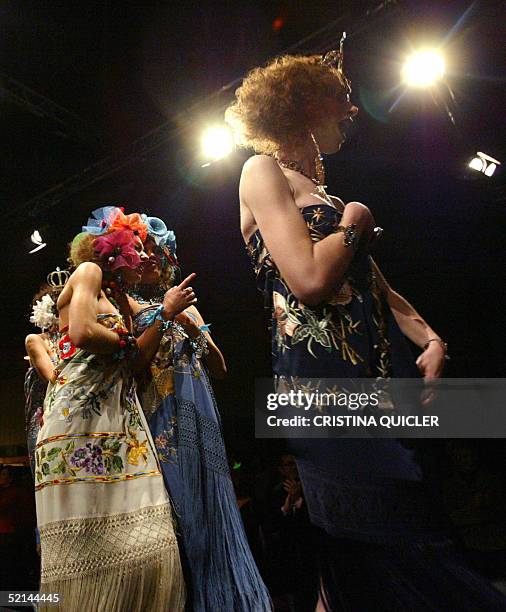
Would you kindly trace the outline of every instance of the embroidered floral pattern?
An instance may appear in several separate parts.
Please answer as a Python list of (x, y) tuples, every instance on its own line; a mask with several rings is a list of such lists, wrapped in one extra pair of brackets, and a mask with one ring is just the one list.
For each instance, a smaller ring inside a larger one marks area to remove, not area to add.
[(35, 474), (37, 483), (41, 482), (52, 475), (57, 475), (68, 479), (79, 475), (86, 476), (104, 476), (122, 472), (124, 467), (124, 459), (129, 441), (125, 442), (123, 434), (115, 435), (104, 434), (97, 440), (91, 440), (85, 441), (76, 447), (76, 438), (63, 437), (63, 443), (44, 442), (39, 444), (35, 455), (36, 459), (36, 470)]
[(167, 463), (175, 463), (177, 458), (177, 452), (175, 432), (177, 423), (177, 419), (174, 415), (170, 420), (170, 427), (167, 429), (159, 431), (154, 440), (160, 462)]
[[(246, 248), (251, 258), (259, 287), (263, 291), (272, 313), (273, 345), (282, 356), (285, 351), (303, 344), (311, 358), (318, 359), (318, 351), (338, 352), (341, 359), (349, 362), (354, 366), (364, 362), (365, 354), (360, 354), (366, 332), (363, 308), (354, 306), (364, 304), (364, 291), (369, 291), (373, 298), (373, 311), (370, 319), (374, 326), (378, 341), (374, 343), (373, 348), (377, 356), (376, 365), (378, 375), (387, 377), (390, 370), (389, 346), (382, 297), (372, 272), (365, 278), (363, 264), (352, 263), (344, 280), (324, 302), (316, 307), (310, 307), (299, 302), (285, 283), (264, 244), (258, 230), (251, 238)], [(310, 205), (301, 209), (312, 240), (316, 242), (335, 232), (340, 224), (342, 212), (329, 205)]]

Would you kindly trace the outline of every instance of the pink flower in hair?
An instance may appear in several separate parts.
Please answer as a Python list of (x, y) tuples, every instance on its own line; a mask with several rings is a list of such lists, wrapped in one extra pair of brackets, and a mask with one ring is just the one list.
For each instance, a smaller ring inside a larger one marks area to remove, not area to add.
[(99, 258), (104, 269), (108, 271), (113, 271), (125, 267), (133, 269), (137, 268), (141, 262), (140, 256), (135, 247), (135, 240), (136, 236), (133, 231), (129, 230), (116, 231), (97, 237), (94, 242), (95, 253)]

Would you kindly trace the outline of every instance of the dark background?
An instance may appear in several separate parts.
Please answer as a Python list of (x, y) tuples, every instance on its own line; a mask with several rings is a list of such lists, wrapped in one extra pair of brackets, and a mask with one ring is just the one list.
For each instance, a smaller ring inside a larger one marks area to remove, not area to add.
[[(385, 233), (375, 257), (393, 287), (408, 299), (450, 346), (449, 376), (505, 376), (504, 256), (506, 209), (503, 165), (490, 180), (465, 169), (470, 158), (480, 150), (506, 163), (504, 43), (505, 12), (495, 0), (469, 2), (405, 1), (392, 2), (336, 1), (287, 2), (243, 0), (239, 2), (55, 2), (5, 1), (0, 4), (0, 83), (2, 258), (2, 342), (0, 455), (19, 453), (23, 438), (23, 337), (33, 330), (28, 321), (30, 299), (55, 265), (65, 266), (66, 244), (78, 231), (92, 209), (111, 203), (162, 217), (176, 232), (183, 275), (196, 271), (199, 306), (227, 360), (230, 376), (216, 387), (228, 448), (241, 458), (263, 450), (253, 431), (253, 378), (271, 373), (266, 314), (240, 237), (237, 186), (245, 151), (202, 170), (197, 148), (203, 126), (220, 119), (235, 86), (211, 95), (255, 66), (289, 48), (305, 53), (336, 48), (342, 28), (348, 32), (345, 64), (353, 86), (352, 98), (360, 108), (355, 134), (338, 155), (326, 159), (328, 192), (368, 204)], [(447, 60), (447, 81), (432, 94), (422, 91), (404, 92), (398, 78), (402, 60), (410, 50), (428, 42), (443, 47)], [(48, 247), (30, 256), (29, 236), (37, 227)], [(450, 123), (444, 104), (449, 103), (457, 125)], [(388, 111), (402, 93), (396, 109)], [(447, 84), (456, 96), (452, 103)]]

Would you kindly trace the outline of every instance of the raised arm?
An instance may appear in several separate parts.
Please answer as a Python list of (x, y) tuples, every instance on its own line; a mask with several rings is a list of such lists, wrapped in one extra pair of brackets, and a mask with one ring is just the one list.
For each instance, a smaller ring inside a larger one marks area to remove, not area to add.
[(55, 369), (43, 338), (39, 335), (35, 334), (29, 334), (25, 340), (25, 347), (31, 364), (36, 370), (40, 378), (46, 382), (53, 380)]
[[(71, 294), (68, 313), (69, 337), (74, 345), (94, 354), (108, 354), (116, 352), (119, 348), (119, 335), (107, 329), (97, 322), (97, 304), (101, 293), (102, 277), (102, 272), (99, 266), (91, 262), (80, 264), (69, 281)], [(59, 312), (61, 319), (63, 313)]]
[(139, 351), (134, 367), (134, 372), (141, 372), (148, 366), (158, 349), (165, 330), (164, 327), (164, 321), (172, 321), (181, 311), (195, 303), (197, 299), (193, 290), (190, 286), (191, 282), (195, 279), (196, 274), (192, 273), (181, 282), (180, 284), (169, 289), (165, 294), (160, 315), (163, 320), (155, 320), (141, 335), (137, 340)]
[[(333, 234), (316, 243), (311, 240), (307, 227), (294, 201), (288, 182), (275, 160), (269, 156), (260, 155), (251, 157), (245, 164), (241, 178), (240, 189), (240, 200), (251, 212), (273, 259), (293, 294), (304, 303), (311, 305), (317, 304), (324, 300), (344, 275), (353, 258), (354, 253), (353, 246), (345, 247), (342, 233)], [(356, 202), (352, 202), (346, 206), (341, 223), (345, 227), (352, 223), (357, 223), (357, 241), (363, 232), (370, 232), (374, 223), (372, 216), (368, 208)]]
[(371, 264), (378, 281), (378, 285), (384, 294), (401, 331), (415, 344), (423, 350), (416, 363), (425, 378), (439, 378), (442, 373), (445, 361), (445, 354), (444, 343), (440, 336), (435, 332), (408, 301), (391, 287), (372, 258), (370, 257)]

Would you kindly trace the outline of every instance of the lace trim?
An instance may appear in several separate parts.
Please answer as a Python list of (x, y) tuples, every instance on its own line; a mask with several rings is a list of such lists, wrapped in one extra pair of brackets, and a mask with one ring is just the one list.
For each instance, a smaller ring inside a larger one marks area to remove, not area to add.
[(157, 555), (165, 550), (177, 548), (177, 543), (172, 527), (170, 506), (166, 504), (161, 506), (146, 508), (128, 514), (61, 521), (39, 527), (42, 552), (42, 582), (60, 580), (81, 576), (114, 566), (118, 567), (142, 561), (148, 556)]

